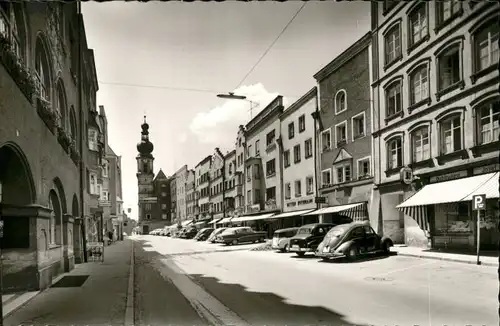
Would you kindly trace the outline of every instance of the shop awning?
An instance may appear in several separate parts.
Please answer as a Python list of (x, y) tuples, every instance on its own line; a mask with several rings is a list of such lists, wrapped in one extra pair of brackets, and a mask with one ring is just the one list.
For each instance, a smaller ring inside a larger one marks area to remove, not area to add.
[(261, 220), (269, 218), (275, 214), (276, 213), (268, 213), (266, 214), (254, 215), (237, 217), (231, 220), (231, 222), (243, 222), (250, 221)]
[(200, 221), (198, 222), (197, 222), (193, 225), (198, 226), (208, 223), (206, 222), (208, 221)]
[(399, 205), (395, 207), (402, 210), (406, 207), (411, 207), (467, 201), (472, 200), (472, 196), (476, 194), (486, 194), (488, 198), (498, 198), (498, 172), (486, 174), (438, 183), (426, 185), (419, 191)]
[(225, 218), (217, 218), (215, 219), (209, 223), (213, 224), (216, 224), (223, 220)]
[(231, 217), (227, 217), (225, 218), (224, 218), (217, 222), (217, 224), (220, 224), (229, 223), (229, 222), (231, 219)]
[(307, 213), (314, 211), (314, 209), (308, 209), (306, 210), (299, 210), (287, 212), (279, 214), (272, 216), (273, 219), (279, 218), (283, 218), (295, 216), (300, 216)]
[(185, 220), (187, 221), (183, 221), (181, 224), (183, 227), (188, 225), (192, 223), (192, 220)]
[(342, 212), (342, 215), (349, 216), (353, 221), (360, 220), (364, 220), (367, 215), (367, 207), (366, 202), (359, 202), (357, 203), (347, 204), (321, 208), (317, 210), (313, 211), (309, 213), (303, 214), (303, 216), (326, 214), (338, 213)]

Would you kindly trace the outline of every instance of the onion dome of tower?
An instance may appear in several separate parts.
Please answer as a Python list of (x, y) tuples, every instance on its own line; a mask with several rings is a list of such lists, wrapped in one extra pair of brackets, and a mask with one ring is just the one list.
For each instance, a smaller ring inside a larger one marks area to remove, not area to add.
[(141, 135), (141, 142), (137, 144), (137, 149), (140, 154), (144, 156), (148, 156), (152, 153), (154, 148), (153, 144), (149, 141), (149, 126), (146, 121), (146, 116), (144, 116), (144, 122), (141, 126), (142, 130)]

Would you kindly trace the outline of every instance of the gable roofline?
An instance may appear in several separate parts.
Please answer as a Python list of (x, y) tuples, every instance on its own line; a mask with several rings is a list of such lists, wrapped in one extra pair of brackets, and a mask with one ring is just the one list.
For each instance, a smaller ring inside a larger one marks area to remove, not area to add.
[(211, 161), (212, 155), (209, 155), (207, 156), (200, 161), (195, 167), (197, 167), (204, 164), (208, 161)]
[(304, 105), (310, 100), (316, 97), (317, 95), (317, 88), (315, 85), (313, 88), (309, 90), (309, 91), (283, 111), (280, 116), (280, 120), (290, 115), (294, 112), (296, 111)]
[(345, 50), (313, 76), (316, 80), (318, 82), (322, 81), (341, 67), (347, 62), (353, 58), (371, 44), (371, 40), (372, 32), (368, 32), (359, 39)]

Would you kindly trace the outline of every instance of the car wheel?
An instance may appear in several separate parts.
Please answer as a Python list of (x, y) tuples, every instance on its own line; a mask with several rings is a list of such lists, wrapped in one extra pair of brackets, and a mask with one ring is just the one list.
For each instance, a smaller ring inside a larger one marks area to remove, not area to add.
[(259, 242), (265, 242), (265, 238), (261, 238), (260, 237)]
[(297, 252), (297, 254), (296, 252), (297, 256), (302, 257), (304, 257), (305, 253), (306, 252)]
[(289, 250), (288, 245), (286, 244), (283, 249), (284, 252), (288, 252)]
[(355, 246), (351, 246), (348, 250), (346, 254), (346, 257), (349, 259), (355, 259), (358, 255), (359, 251), (357, 247)]
[(238, 244), (238, 240), (236, 239), (235, 238), (232, 242), (233, 245), (237, 245)]
[(391, 245), (389, 241), (384, 241), (384, 243), (382, 245), (382, 249), (385, 254), (389, 254), (390, 253), (390, 249)]

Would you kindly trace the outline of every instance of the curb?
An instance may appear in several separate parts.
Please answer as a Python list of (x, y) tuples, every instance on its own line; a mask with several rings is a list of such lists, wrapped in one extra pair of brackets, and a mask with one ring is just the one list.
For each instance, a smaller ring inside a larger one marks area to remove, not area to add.
[[(477, 265), (476, 261), (471, 261), (452, 258), (440, 257), (424, 255), (415, 254), (407, 253), (402, 253), (395, 251), (394, 251), (398, 256), (417, 257), (415, 258), (428, 259), (445, 261)], [(498, 263), (493, 263), (480, 261), (480, 266), (485, 266), (498, 267)]]
[(135, 249), (134, 241), (131, 241), (132, 249), (131, 247), (131, 252), (130, 269), (128, 283), (126, 305), (124, 323), (124, 325), (129, 326), (133, 326), (135, 323), (135, 313), (134, 309), (135, 297), (135, 293), (134, 284), (135, 276), (134, 272), (135, 268), (135, 252), (134, 247)]

